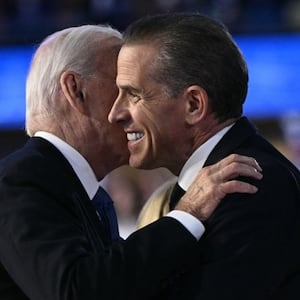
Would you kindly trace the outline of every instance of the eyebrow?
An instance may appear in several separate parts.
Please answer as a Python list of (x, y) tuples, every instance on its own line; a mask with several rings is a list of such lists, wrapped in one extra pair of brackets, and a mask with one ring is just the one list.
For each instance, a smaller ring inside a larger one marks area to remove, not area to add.
[(143, 91), (140, 89), (134, 88), (133, 86), (129, 85), (119, 85), (118, 88), (124, 90), (128, 92), (140, 93)]

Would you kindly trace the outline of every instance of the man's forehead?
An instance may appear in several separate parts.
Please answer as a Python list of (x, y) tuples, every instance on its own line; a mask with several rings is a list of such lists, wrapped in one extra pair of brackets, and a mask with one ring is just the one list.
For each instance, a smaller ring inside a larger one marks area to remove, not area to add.
[(122, 47), (118, 56), (118, 74), (125, 76), (129, 76), (140, 74), (144, 74), (148, 73), (151, 67), (155, 62), (156, 53), (156, 49), (150, 46), (143, 44), (139, 44), (135, 45), (123, 46)]

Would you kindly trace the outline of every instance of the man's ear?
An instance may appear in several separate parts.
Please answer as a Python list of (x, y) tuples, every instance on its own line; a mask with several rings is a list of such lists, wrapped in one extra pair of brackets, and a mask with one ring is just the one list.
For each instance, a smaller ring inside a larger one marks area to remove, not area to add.
[(208, 99), (209, 101), (208, 96), (205, 90), (199, 86), (195, 85), (191, 86), (189, 86), (184, 92), (184, 96), (186, 100), (185, 102), (185, 106), (186, 120), (188, 124), (193, 125), (200, 121), (201, 120), (208, 114), (209, 109), (208, 104), (209, 104)]
[(83, 85), (82, 78), (81, 80), (80, 75), (75, 72), (71, 71), (66, 71), (61, 74), (60, 79), (60, 83), (62, 91), (70, 105), (75, 109), (81, 112), (82, 113), (86, 114), (88, 109), (87, 105), (86, 100), (82, 91)]

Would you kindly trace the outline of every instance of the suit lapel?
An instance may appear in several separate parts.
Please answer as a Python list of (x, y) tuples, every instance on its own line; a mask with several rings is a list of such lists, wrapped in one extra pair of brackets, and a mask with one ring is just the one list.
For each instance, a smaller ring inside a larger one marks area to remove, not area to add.
[(63, 205), (66, 206), (69, 211), (77, 216), (81, 224), (85, 229), (91, 243), (98, 249), (103, 249), (103, 244), (107, 244), (108, 242), (104, 233), (104, 228), (97, 215), (94, 207), (79, 179), (70, 164), (58, 149), (49, 142), (42, 138), (34, 137), (29, 140), (25, 146), (30, 151), (37, 151), (47, 159), (49, 166), (47, 174), (47, 178), (41, 178), (42, 185), (44, 185), (61, 199)]
[[(232, 153), (237, 153), (236, 149), (248, 138), (253, 135), (256, 134), (256, 130), (252, 124), (248, 120), (246, 117), (241, 117), (236, 123), (223, 137), (215, 147), (209, 155), (203, 167), (211, 165), (219, 161), (225, 157)], [(170, 199), (170, 210), (174, 209), (175, 206), (181, 197), (183, 196), (184, 192), (177, 183), (176, 183), (171, 194)]]

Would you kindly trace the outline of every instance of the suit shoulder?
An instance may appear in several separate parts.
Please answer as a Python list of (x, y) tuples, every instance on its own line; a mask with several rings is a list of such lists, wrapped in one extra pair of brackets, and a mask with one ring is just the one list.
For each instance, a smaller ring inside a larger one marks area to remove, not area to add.
[(5, 183), (14, 185), (27, 184), (35, 184), (44, 182), (45, 185), (53, 185), (53, 181), (57, 184), (60, 182), (67, 182), (62, 178), (70, 178), (67, 180), (71, 181), (75, 176), (72, 168), (62, 154), (50, 143), (40, 138), (31, 138), (23, 147), (7, 156), (0, 161), (0, 179), (1, 183), (5, 182)]

